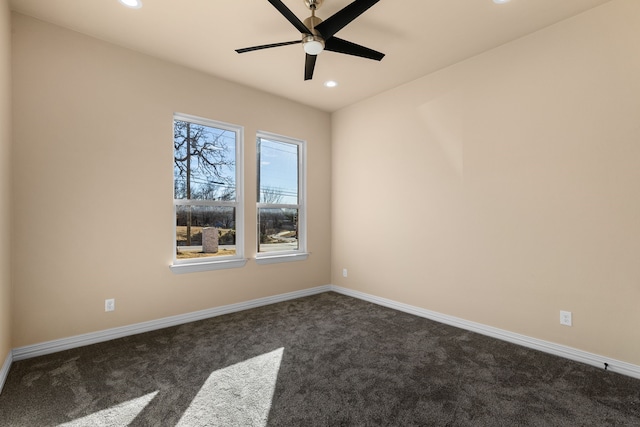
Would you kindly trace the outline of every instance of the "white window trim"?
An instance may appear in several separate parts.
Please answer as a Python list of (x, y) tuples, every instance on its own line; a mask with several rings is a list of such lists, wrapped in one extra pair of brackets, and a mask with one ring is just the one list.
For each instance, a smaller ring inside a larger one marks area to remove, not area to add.
[(181, 274), (225, 269), (245, 267), (244, 266), (249, 259), (223, 259), (219, 260), (193, 263), (174, 264), (169, 267), (174, 274)]
[(280, 263), (306, 260), (310, 254), (306, 252), (301, 253), (297, 252), (296, 253), (288, 252), (283, 252), (276, 255), (269, 255), (269, 253), (265, 253), (260, 256), (256, 256), (255, 260), (257, 264), (262, 265)]
[(244, 128), (241, 126), (181, 113), (174, 113), (173, 120), (187, 121), (195, 124), (227, 130), (236, 133), (236, 145), (235, 150), (236, 162), (235, 167), (236, 177), (236, 201), (221, 201), (199, 200), (195, 203), (199, 205), (222, 206), (235, 207), (236, 254), (228, 256), (187, 259), (177, 260), (176, 255), (176, 224), (175, 220), (176, 206), (191, 204), (186, 200), (179, 200), (173, 199), (173, 249), (173, 259), (170, 268), (173, 273), (178, 274), (243, 267), (248, 260), (244, 255), (244, 157), (243, 153), (244, 139)]
[[(298, 166), (298, 205), (277, 205), (278, 207), (293, 208), (298, 209), (298, 250), (290, 251), (268, 252), (257, 252), (255, 258), (256, 263), (261, 265), (306, 260), (310, 254), (307, 250), (307, 189), (306, 185), (307, 181), (307, 142), (304, 140), (296, 139), (269, 132), (261, 131), (257, 131), (256, 143), (262, 138), (296, 145), (299, 147)], [(273, 207), (273, 204), (256, 203), (256, 216), (260, 208), (264, 208)], [(258, 246), (256, 241), (256, 251)]]

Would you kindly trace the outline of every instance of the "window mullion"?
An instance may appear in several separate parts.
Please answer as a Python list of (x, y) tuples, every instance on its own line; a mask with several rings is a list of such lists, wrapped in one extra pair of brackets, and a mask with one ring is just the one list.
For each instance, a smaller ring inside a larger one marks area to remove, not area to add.
[(258, 203), (257, 208), (281, 209), (301, 209), (303, 205), (297, 204), (276, 204), (262, 203)]

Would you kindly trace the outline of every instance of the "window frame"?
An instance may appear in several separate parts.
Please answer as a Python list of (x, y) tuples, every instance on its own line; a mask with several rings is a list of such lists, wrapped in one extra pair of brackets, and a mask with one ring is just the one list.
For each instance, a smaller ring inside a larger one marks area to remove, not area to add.
[[(177, 274), (243, 267), (247, 261), (244, 255), (244, 195), (243, 191), (244, 167), (243, 147), (244, 143), (244, 130), (242, 126), (182, 113), (174, 113), (172, 127), (175, 132), (175, 121), (182, 121), (213, 128), (234, 132), (236, 136), (235, 141), (235, 201), (180, 199), (175, 199), (175, 174), (172, 182), (174, 186), (173, 195), (173, 259), (170, 268), (172, 272)], [(178, 247), (176, 238), (177, 226), (176, 219), (178, 206), (190, 206), (235, 207), (235, 255), (229, 255), (198, 258), (178, 259), (177, 254)], [(175, 159), (175, 150), (173, 155)]]
[[(298, 170), (298, 204), (271, 203), (260, 203), (260, 180), (256, 178), (256, 229), (257, 233), (255, 262), (259, 264), (268, 264), (303, 260), (307, 259), (309, 254), (307, 250), (307, 198), (306, 193), (307, 171), (307, 142), (302, 140), (264, 131), (258, 131), (256, 137), (256, 144), (257, 178), (259, 178), (261, 172), (260, 168), (261, 156), (260, 144), (262, 139), (288, 144), (296, 145), (298, 148), (298, 160), (297, 164)], [(261, 208), (285, 208), (298, 210), (298, 228), (297, 232), (298, 240), (298, 249), (294, 250), (265, 252), (259, 252), (260, 238), (260, 224), (259, 217)]]

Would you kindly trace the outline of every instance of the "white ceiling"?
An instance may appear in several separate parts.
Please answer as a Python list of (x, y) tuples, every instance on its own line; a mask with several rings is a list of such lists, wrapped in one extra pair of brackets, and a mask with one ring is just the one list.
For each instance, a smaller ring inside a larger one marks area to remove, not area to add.
[[(381, 62), (324, 51), (318, 58), (313, 80), (304, 82), (304, 52), (299, 44), (240, 54), (234, 49), (258, 45), (299, 39), (300, 34), (267, 0), (143, 0), (143, 8), (127, 9), (116, 0), (11, 0), (12, 10), (160, 58), (291, 99), (330, 112), (430, 73), (605, 3), (611, 0), (516, 0), (500, 5), (490, 0), (382, 0), (342, 30), (336, 36), (387, 54)], [(326, 0), (316, 15), (325, 19), (349, 4), (353, 0)], [(302, 21), (311, 14), (303, 0), (282, 0)], [(340, 85), (332, 90), (323, 86), (324, 80), (335, 79)]]

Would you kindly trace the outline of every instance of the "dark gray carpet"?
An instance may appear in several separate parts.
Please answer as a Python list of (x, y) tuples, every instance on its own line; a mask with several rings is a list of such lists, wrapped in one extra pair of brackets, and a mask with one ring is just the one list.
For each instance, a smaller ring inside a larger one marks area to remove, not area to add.
[(0, 398), (0, 426), (110, 425), (153, 426), (265, 426), (640, 426), (640, 381), (556, 357), (337, 294), (327, 293), (14, 363)]

